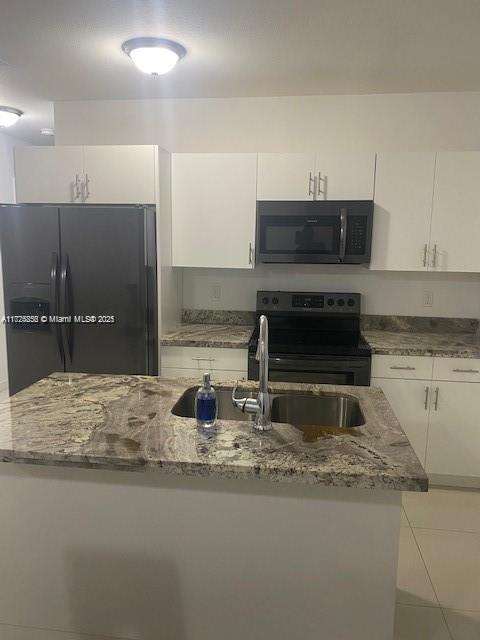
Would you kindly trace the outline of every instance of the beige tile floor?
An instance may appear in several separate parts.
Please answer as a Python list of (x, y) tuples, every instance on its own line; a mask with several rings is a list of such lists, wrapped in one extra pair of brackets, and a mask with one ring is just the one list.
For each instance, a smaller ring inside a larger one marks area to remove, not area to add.
[(413, 493), (404, 493), (399, 552), (395, 640), (480, 640), (480, 491), (437, 489), (433, 488), (427, 494)]

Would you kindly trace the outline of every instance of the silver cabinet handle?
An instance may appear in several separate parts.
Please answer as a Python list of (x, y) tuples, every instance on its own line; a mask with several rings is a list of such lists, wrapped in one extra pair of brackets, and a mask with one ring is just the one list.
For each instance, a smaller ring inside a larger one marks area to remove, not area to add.
[(424, 244), (423, 261), (423, 266), (426, 267), (427, 265), (427, 261), (428, 247), (427, 243)]
[(416, 370), (416, 367), (408, 366), (398, 366), (394, 365), (389, 367), (391, 368), (389, 369), (396, 370), (406, 370), (411, 371)]
[(81, 196), (81, 183), (79, 174), (75, 174), (75, 181), (74, 186), (75, 188), (74, 199), (79, 199)]
[[(315, 195), (316, 183), (316, 178), (312, 176), (312, 172), (310, 170), (309, 174), (308, 189), (308, 195)], [(312, 187), (312, 182), (313, 184), (313, 190)]]
[(424, 407), (425, 411), (429, 410), (428, 409), (428, 404), (430, 388), (427, 385), (425, 388), (425, 392)]
[(253, 247), (251, 242), (249, 242), (249, 255), (248, 260), (249, 264), (253, 265), (254, 264), (253, 259)]
[(458, 373), (472, 373), (476, 374), (480, 373), (480, 371), (475, 369), (465, 369), (455, 368), (454, 367), (453, 372)]
[(437, 386), (435, 390), (434, 404), (434, 408), (436, 412), (438, 409), (439, 391), (439, 387)]
[(90, 190), (89, 188), (90, 180), (87, 172), (85, 175), (84, 188), (84, 192), (83, 199), (86, 200), (90, 195)]
[(434, 244), (433, 254), (432, 263), (432, 267), (436, 268), (437, 266), (437, 244)]
[[(323, 196), (324, 199), (327, 199), (327, 192), (328, 176), (325, 175), (322, 179), (322, 173), (319, 170), (317, 178), (317, 195), (320, 196), (324, 195)], [(321, 187), (323, 181), (323, 190)]]

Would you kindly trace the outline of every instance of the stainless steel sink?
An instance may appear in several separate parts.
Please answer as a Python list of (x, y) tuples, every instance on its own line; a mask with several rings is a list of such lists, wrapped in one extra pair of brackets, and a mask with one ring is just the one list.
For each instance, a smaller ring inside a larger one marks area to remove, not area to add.
[[(233, 406), (231, 398), (232, 389), (216, 389), (217, 399), (217, 418), (223, 420), (246, 421), (253, 421), (255, 416), (251, 414), (245, 414), (240, 410)], [(182, 417), (187, 417), (191, 418), (195, 417), (195, 398), (198, 387), (194, 387), (187, 389), (174, 406), (172, 410), (172, 414)], [(252, 393), (247, 397), (256, 397), (256, 394)]]
[[(301, 430), (305, 441), (313, 441), (323, 435), (345, 432), (350, 429), (364, 424), (365, 420), (358, 401), (354, 398), (338, 395), (327, 395), (321, 396), (301, 394), (272, 394), (272, 407), (271, 416), (272, 422), (283, 423), (288, 423)], [(240, 421), (253, 421), (255, 417), (251, 414), (246, 414), (233, 406), (231, 399), (232, 389), (217, 389), (218, 409), (218, 419)], [(198, 387), (191, 387), (183, 394), (172, 409), (174, 415), (191, 418), (195, 417), (195, 397)], [(255, 397), (256, 393), (252, 392), (247, 397)]]
[(363, 415), (357, 400), (349, 397), (332, 395), (322, 396), (293, 394), (275, 396), (272, 403), (272, 421), (290, 423), (296, 426), (305, 425), (314, 425), (326, 427), (348, 428), (359, 426), (365, 423)]

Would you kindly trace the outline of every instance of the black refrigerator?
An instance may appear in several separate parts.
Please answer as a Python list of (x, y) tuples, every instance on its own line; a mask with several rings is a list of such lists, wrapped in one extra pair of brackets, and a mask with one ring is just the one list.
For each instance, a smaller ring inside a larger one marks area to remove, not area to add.
[(9, 385), (11, 395), (52, 372), (60, 371), (71, 372), (157, 375), (157, 309), (155, 209), (142, 206), (98, 206), (4, 205), (0, 207), (0, 233), (3, 273)]

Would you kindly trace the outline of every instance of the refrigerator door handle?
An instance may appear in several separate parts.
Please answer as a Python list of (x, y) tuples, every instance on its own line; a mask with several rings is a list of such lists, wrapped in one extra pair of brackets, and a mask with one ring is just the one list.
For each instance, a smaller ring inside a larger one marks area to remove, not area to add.
[(71, 364), (73, 353), (73, 322), (72, 303), (71, 280), (69, 259), (67, 254), (62, 259), (60, 277), (60, 301), (61, 315), (65, 318), (59, 325), (61, 329), (63, 348), (65, 355), (66, 364)]
[[(51, 272), (50, 276), (51, 280), (51, 291), (52, 315), (57, 316), (59, 315), (59, 286), (58, 275), (59, 268), (58, 253), (52, 253), (52, 257)], [(58, 322), (54, 322), (54, 329), (58, 350), (61, 358), (64, 359), (64, 352), (62, 338), (61, 326)]]

